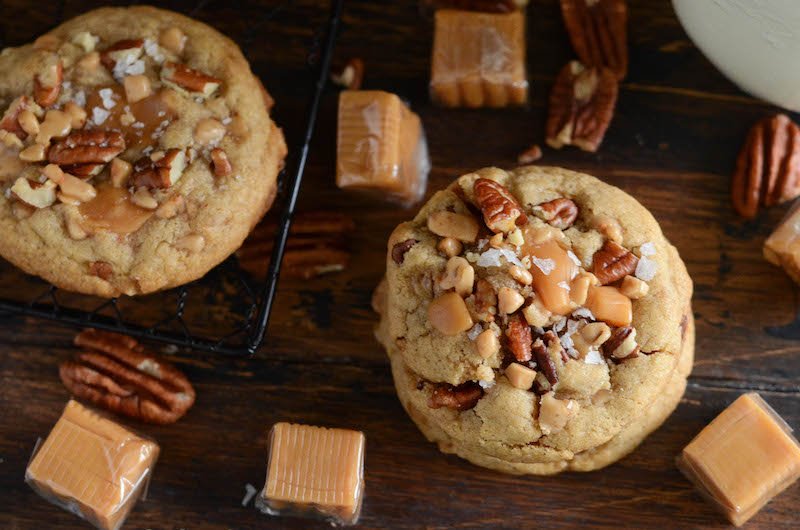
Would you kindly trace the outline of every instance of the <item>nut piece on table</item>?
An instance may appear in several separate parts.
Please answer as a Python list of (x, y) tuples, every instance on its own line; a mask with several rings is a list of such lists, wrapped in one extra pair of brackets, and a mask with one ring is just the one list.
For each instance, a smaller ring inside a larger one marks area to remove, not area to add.
[(276, 515), (323, 517), (334, 526), (356, 524), (360, 514), (365, 485), (364, 479), (365, 438), (363, 432), (277, 422), (269, 433), (269, 459), (265, 486), (256, 498), (256, 506), (265, 513)]
[(214, 94), (221, 84), (222, 80), (208, 75), (180, 63), (170, 62), (165, 62), (162, 67), (160, 77), (164, 84), (183, 93), (187, 92), (194, 96), (198, 96), (207, 98)]
[(519, 10), (505, 14), (475, 12), (444, 9), (435, 12), (435, 31), (432, 55), (430, 89), (431, 97), (434, 102), (445, 107), (501, 107), (524, 104), (527, 100), (528, 84), (525, 67), (525, 13)]
[(559, 149), (565, 145), (574, 145), (585, 151), (596, 152), (613, 117), (618, 91), (617, 81), (610, 70), (587, 67), (576, 61), (572, 61), (563, 68), (557, 77), (550, 94), (546, 132), (546, 141), (551, 147)]
[[(36, 450), (25, 473), (25, 481), (45, 498), (85, 519), (95, 527), (104, 530), (115, 530), (121, 527), (137, 500), (143, 493), (152, 474), (159, 452), (158, 445), (74, 400), (69, 400), (60, 418), (44, 441)], [(123, 394), (127, 392), (127, 388), (117, 387), (113, 389)]]
[(454, 292), (448, 292), (441, 295), (430, 302), (427, 313), (429, 320), (433, 327), (444, 335), (453, 336), (468, 330), (473, 326), (473, 322), (463, 298), (458, 294)]
[(600, 283), (602, 285), (610, 284), (622, 279), (626, 276), (634, 274), (639, 260), (634, 254), (622, 246), (610, 241), (605, 241), (602, 247), (593, 255), (593, 267), (592, 272)]
[(181, 177), (186, 166), (186, 155), (184, 151), (180, 149), (173, 148), (166, 151), (163, 156), (154, 161), (151, 156), (144, 156), (134, 163), (133, 168), (133, 173), (130, 180), (133, 185), (137, 187), (144, 187), (162, 189), (168, 188), (176, 183)]
[(61, 364), (59, 372), (63, 383), (75, 396), (116, 413), (132, 417), (148, 423), (165, 424), (173, 423), (185, 414), (194, 403), (195, 391), (184, 374), (171, 364), (160, 359), (149, 353), (132, 337), (87, 328), (74, 338), (75, 345), (83, 350), (73, 358)]
[(339, 96), (337, 135), (336, 183), (339, 188), (365, 191), (406, 206), (412, 205), (419, 201), (425, 193), (430, 165), (427, 144), (421, 121), (417, 115), (409, 109), (397, 95), (381, 91), (344, 90)]
[(781, 417), (756, 393), (748, 393), (739, 397), (698, 434), (683, 450), (677, 461), (678, 468), (735, 526), (743, 525), (774, 497), (793, 484), (800, 476), (800, 445), (791, 433), (791, 429)]
[(562, 15), (573, 47), (581, 62), (591, 67), (604, 67), (612, 71), (618, 80), (623, 79), (627, 73), (628, 61), (627, 38), (627, 8), (625, 0), (561, 0)]
[(335, 72), (331, 73), (331, 79), (334, 84), (350, 90), (359, 90), (362, 84), (365, 66), (363, 60), (359, 58), (351, 58), (343, 68), (337, 73)]
[(490, 179), (480, 178), (474, 182), (473, 189), (476, 202), (483, 215), (485, 223), (489, 229), (496, 233), (501, 232), (507, 233), (513, 231), (516, 227), (527, 223), (527, 217), (518, 201), (510, 191), (503, 185)]
[(448, 408), (460, 411), (468, 410), (474, 407), (483, 395), (483, 390), (478, 383), (472, 382), (467, 382), (460, 385), (455, 386), (445, 383), (437, 383), (433, 384), (433, 389), (429, 397), (428, 404), (429, 408)]
[(541, 398), (539, 408), (539, 416), (538, 420), (540, 429), (544, 435), (553, 434), (562, 430), (568, 422), (578, 411), (580, 407), (579, 403), (573, 400), (560, 400), (555, 397), (553, 392), (547, 392)]
[(779, 114), (761, 120), (752, 127), (738, 158), (731, 185), (731, 197), (734, 208), (740, 216), (750, 219), (756, 216), (759, 206), (771, 206), (789, 201), (800, 195), (800, 129), (787, 115)]
[(520, 164), (531, 164), (541, 159), (543, 154), (541, 149), (539, 145), (535, 144), (519, 154), (516, 161)]

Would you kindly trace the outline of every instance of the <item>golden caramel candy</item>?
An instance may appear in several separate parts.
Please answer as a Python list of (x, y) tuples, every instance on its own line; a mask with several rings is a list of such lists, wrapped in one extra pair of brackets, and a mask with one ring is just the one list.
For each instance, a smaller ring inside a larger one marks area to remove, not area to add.
[(355, 431), (285, 423), (281, 422), (273, 426), (270, 436), (269, 461), (265, 486), (257, 500), (258, 507), (271, 515), (289, 514), (325, 518), (336, 524), (355, 524), (360, 514), (364, 488), (363, 472), (365, 441), (363, 433)]
[(790, 212), (764, 243), (763, 252), (765, 257), (769, 262), (782, 267), (792, 278), (795, 282), (800, 283), (800, 208), (795, 207)]
[(590, 286), (585, 306), (591, 311), (596, 320), (604, 322), (617, 327), (630, 325), (632, 319), (632, 307), (631, 300), (620, 292), (616, 287), (610, 286)]
[(533, 277), (533, 286), (545, 308), (553, 313), (563, 315), (570, 313), (573, 308), (570, 297), (570, 281), (578, 271), (578, 267), (569, 256), (567, 252), (552, 238), (542, 243), (523, 247), (523, 251), (531, 257), (531, 266), (530, 271)]
[(100, 529), (113, 530), (121, 526), (136, 501), (145, 489), (159, 452), (159, 446), (154, 442), (143, 438), (71, 399), (47, 438), (38, 449), (26, 471), (25, 480), (41, 495), (52, 502), (78, 514)]
[(340, 93), (337, 140), (337, 186), (343, 189), (358, 189), (382, 192), (388, 198), (407, 204), (414, 204), (424, 195), (430, 165), (425, 138), (420, 119), (395, 94), (379, 91), (363, 91), (347, 90)]
[(800, 444), (790, 433), (790, 429), (766, 402), (756, 393), (743, 394), (710, 423), (684, 449), (678, 459), (678, 467), (726, 516), (736, 526), (742, 525), (774, 497), (796, 481), (800, 475)]
[(499, 107), (524, 104), (527, 98), (528, 84), (525, 69), (525, 16), (521, 10), (508, 14), (497, 14), (443, 9), (436, 12), (430, 88), (432, 99), (438, 104), (448, 107)]

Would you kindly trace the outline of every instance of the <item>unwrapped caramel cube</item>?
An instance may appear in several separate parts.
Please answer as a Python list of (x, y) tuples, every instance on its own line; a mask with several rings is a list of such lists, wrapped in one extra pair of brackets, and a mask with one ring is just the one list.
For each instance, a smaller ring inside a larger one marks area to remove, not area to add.
[(349, 90), (341, 92), (339, 103), (337, 146), (337, 186), (343, 189), (370, 190), (381, 193), (384, 197), (406, 205), (411, 205), (421, 199), (425, 192), (430, 165), (425, 137), (420, 119), (396, 95), (381, 91), (364, 91)]
[(726, 516), (736, 526), (741, 526), (775, 496), (795, 482), (800, 476), (800, 444), (791, 434), (791, 429), (757, 393), (750, 393), (741, 396), (710, 423), (683, 451), (678, 460), (678, 467)]
[(436, 11), (430, 87), (431, 96), (435, 103), (447, 107), (501, 107), (524, 104), (527, 99), (528, 84), (525, 67), (525, 15), (522, 10), (506, 14), (486, 13), (445, 9)]
[(782, 267), (796, 283), (800, 283), (800, 206), (795, 205), (765, 242), (763, 249), (764, 256), (769, 262)]
[(325, 518), (335, 524), (351, 525), (356, 523), (360, 514), (364, 490), (363, 474), (365, 439), (363, 433), (355, 431), (285, 423), (274, 424), (270, 434), (269, 460), (265, 486), (255, 503), (263, 511), (272, 515), (293, 515)]
[(40, 495), (54, 503), (79, 515), (101, 530), (115, 530), (121, 527), (130, 510), (146, 488), (159, 452), (159, 447), (155, 442), (141, 437), (72, 399), (47, 438), (37, 450), (26, 471), (25, 479)]

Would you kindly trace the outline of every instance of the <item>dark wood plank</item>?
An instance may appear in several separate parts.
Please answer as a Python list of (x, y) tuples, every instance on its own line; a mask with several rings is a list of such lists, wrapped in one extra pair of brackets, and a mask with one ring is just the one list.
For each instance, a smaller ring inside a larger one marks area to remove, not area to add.
[[(726, 527), (724, 520), (692, 490), (673, 465), (675, 455), (706, 423), (743, 391), (758, 390), (793, 426), (800, 426), (800, 344), (766, 334), (765, 327), (791, 322), (797, 305), (793, 282), (761, 258), (761, 243), (783, 213), (779, 207), (746, 224), (735, 219), (728, 202), (728, 179), (744, 133), (752, 122), (775, 109), (737, 90), (691, 45), (666, 1), (630, 1), (631, 67), (621, 90), (616, 117), (598, 155), (546, 149), (542, 163), (585, 170), (629, 191), (651, 210), (683, 256), (694, 280), (698, 339), (696, 364), (685, 398), (674, 415), (633, 454), (604, 471), (547, 478), (513, 477), (491, 472), (439, 453), (416, 429), (396, 400), (384, 354), (372, 339), (371, 291), (382, 275), (386, 238), (394, 226), (415, 213), (336, 189), (333, 184), (336, 90), (327, 92), (300, 202), (301, 209), (341, 209), (352, 214), (358, 227), (351, 240), (354, 258), (348, 271), (308, 281), (282, 280), (266, 346), (251, 361), (234, 361), (185, 351), (173, 356), (197, 387), (198, 403), (179, 424), (168, 427), (136, 426), (159, 440), (163, 450), (149, 498), (132, 513), (127, 528), (326, 528), (300, 519), (270, 519), (240, 505), (246, 483), (260, 487), (264, 480), (266, 431), (273, 422), (287, 420), (360, 428), (368, 434), (367, 495), (362, 521), (365, 528), (648, 527)], [(424, 120), (434, 164), (429, 195), (462, 173), (484, 165), (514, 166), (517, 152), (534, 142), (542, 143), (548, 91), (557, 71), (572, 55), (555, 0), (534, 0), (529, 12), (528, 63), (532, 89), (530, 105), (523, 110), (442, 110), (429, 104), (427, 89), (432, 23), (420, 14), (415, 2), (348, 1), (336, 58), (362, 57), (367, 65), (365, 88), (392, 90), (408, 99)], [(57, 376), (58, 362), (70, 354), (72, 330), (29, 319), (6, 317), (0, 342), (0, 528), (85, 528), (77, 518), (42, 501), (23, 483), (24, 468), (37, 437), (45, 435), (68, 397)], [(325, 1), (298, 0), (276, 20), (260, 20), (279, 2), (170, 0), (161, 4), (208, 21), (244, 45), (255, 71), (277, 98), (276, 117), (292, 138), (297, 135), (307, 93), (306, 45), (326, 16)], [(57, 23), (59, 16), (73, 16), (101, 3), (85, 0), (45, 3), (33, 11), (26, 0), (1, 1), (3, 45), (19, 45)], [(800, 488), (794, 487), (766, 507), (751, 523), (752, 528), (796, 528)], [(224, 288), (195, 305), (190, 316), (203, 330), (219, 329), (229, 317), (230, 294)], [(158, 304), (142, 299), (132, 310), (142, 318), (156, 320)], [(0, 293), (19, 283), (11, 270), (1, 269)]]

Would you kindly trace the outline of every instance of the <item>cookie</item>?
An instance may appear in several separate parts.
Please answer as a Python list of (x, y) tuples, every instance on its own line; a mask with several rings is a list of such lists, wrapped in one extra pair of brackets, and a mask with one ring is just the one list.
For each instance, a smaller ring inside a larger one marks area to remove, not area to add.
[(156, 8), (135, 6), (128, 8), (101, 8), (72, 19), (28, 45), (3, 50), (0, 54), (0, 166), (0, 255), (19, 267), (65, 289), (106, 297), (145, 294), (196, 280), (236, 250), (273, 201), (286, 150), (283, 134), (268, 116), (272, 101), (235, 43), (208, 26), (181, 15)]
[[(415, 422), (447, 452), (454, 452), (484, 466), (525, 473), (553, 473), (569, 467), (582, 454), (610, 443), (603, 457), (581, 458), (585, 466), (624, 455), (664, 419), (652, 418), (655, 408), (670, 413), (686, 379), (674, 375), (683, 352), (693, 356), (693, 334), (690, 346), (685, 344), (691, 317), (691, 282), (682, 261), (647, 210), (627, 194), (588, 175), (557, 168), (527, 167), (507, 172), (492, 167), (465, 175), (430, 200), (412, 222), (400, 224), (390, 237), (387, 255), (387, 283), (377, 335), (391, 357), (398, 393)], [(639, 430), (637, 435), (623, 434), (628, 427)], [(672, 389), (673, 403), (663, 397)]]

